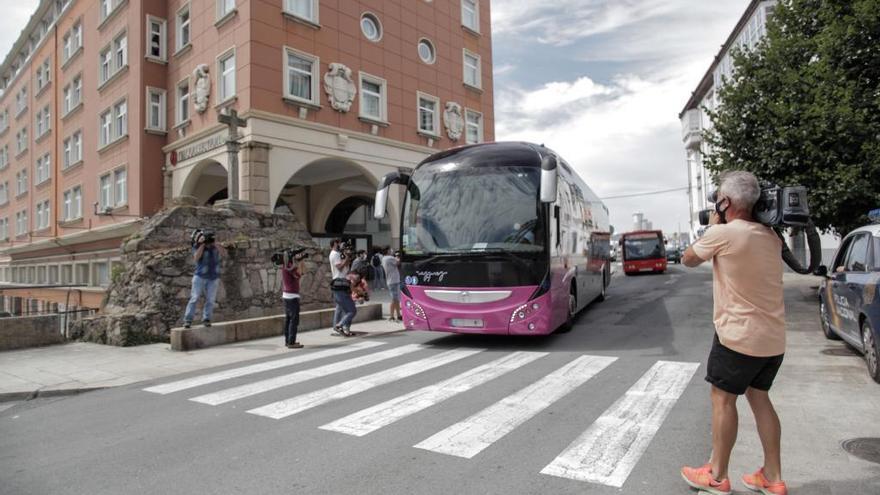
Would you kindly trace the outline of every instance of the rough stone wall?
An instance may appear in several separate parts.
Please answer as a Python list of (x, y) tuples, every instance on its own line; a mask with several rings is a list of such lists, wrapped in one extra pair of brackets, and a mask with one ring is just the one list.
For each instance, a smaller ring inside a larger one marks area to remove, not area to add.
[[(226, 255), (222, 257), (221, 280), (212, 320), (221, 321), (283, 314), (281, 295), (281, 272), (270, 262), (271, 254), (286, 247), (307, 246), (310, 257), (305, 262), (306, 271), (301, 282), (302, 311), (333, 306), (329, 289), (330, 271), (326, 256), (314, 243), (304, 227), (291, 214), (268, 214), (185, 206), (178, 206), (158, 214), (145, 223), (141, 232), (132, 236), (123, 243), (122, 269), (113, 273), (101, 315), (78, 322), (72, 327), (72, 337), (115, 345), (135, 345), (154, 342), (169, 342), (171, 328), (181, 325), (195, 267), (189, 242), (191, 233), (196, 228), (214, 230), (218, 243), (225, 247)], [(201, 319), (201, 300), (197, 308), (196, 320)]]
[(44, 315), (42, 316), (32, 316), (10, 317), (0, 319), (0, 351), (27, 348), (66, 342), (60, 330), (62, 315)]

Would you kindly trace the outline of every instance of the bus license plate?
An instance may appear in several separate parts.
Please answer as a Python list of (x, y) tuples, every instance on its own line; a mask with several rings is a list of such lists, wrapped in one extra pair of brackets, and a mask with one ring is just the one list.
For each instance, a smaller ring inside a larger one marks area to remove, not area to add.
[(653, 271), (653, 268), (642, 268), (638, 271), (643, 272), (649, 272)]
[(452, 319), (451, 322), (452, 326), (458, 327), (475, 328), (479, 328), (483, 327), (483, 319)]

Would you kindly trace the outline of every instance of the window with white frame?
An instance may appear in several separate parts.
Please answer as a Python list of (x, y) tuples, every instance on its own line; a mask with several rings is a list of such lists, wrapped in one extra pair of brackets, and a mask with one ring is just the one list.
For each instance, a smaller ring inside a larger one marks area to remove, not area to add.
[(27, 169), (21, 169), (16, 175), (16, 182), (17, 186), (16, 193), (19, 197), (20, 196), (28, 192), (28, 173)]
[(121, 168), (113, 172), (114, 187), (113, 198), (113, 202), (114, 206), (119, 207), (127, 204), (127, 169)]
[(50, 60), (47, 59), (43, 64), (38, 67), (36, 72), (37, 82), (37, 91), (39, 92), (49, 84), (50, 80)]
[(62, 65), (72, 58), (82, 46), (82, 26), (81, 22), (76, 22), (68, 32), (63, 36), (62, 51)]
[(478, 0), (461, 0), (461, 9), (462, 25), (471, 30), (478, 33), (480, 31), (479, 26), (479, 9)]
[(35, 131), (36, 133), (35, 138), (38, 139), (42, 137), (50, 131), (50, 108), (48, 105), (43, 109), (38, 111), (35, 116)]
[(8, 218), (2, 218), (0, 221), (0, 240), (8, 240), (9, 238), (8, 222)]
[(221, 55), (218, 59), (218, 82), (219, 100), (221, 103), (234, 97), (236, 92), (236, 83), (235, 50), (233, 49)]
[(63, 220), (68, 221), (78, 219), (82, 217), (82, 190), (81, 186), (76, 186), (64, 192), (63, 197)]
[(8, 181), (0, 184), (0, 205), (6, 205), (9, 201), (9, 186)]
[(216, 18), (219, 20), (231, 14), (235, 9), (235, 0), (216, 0)]
[(151, 16), (147, 16), (147, 51), (146, 58), (164, 62), (167, 57), (167, 21), (163, 19)]
[(16, 213), (16, 235), (20, 236), (28, 233), (28, 218), (26, 209)]
[(5, 132), (9, 127), (9, 115), (8, 110), (3, 110), (0, 114), (0, 133)]
[(127, 66), (127, 33), (123, 32), (114, 39), (111, 44), (104, 47), (99, 54), (99, 85), (103, 85), (121, 70)]
[(62, 164), (65, 169), (82, 161), (82, 131), (77, 131), (63, 141), (63, 157)]
[(108, 109), (99, 116), (99, 146), (103, 147), (127, 135), (127, 100), (122, 100), (114, 105), (112, 108)]
[(113, 203), (112, 197), (113, 193), (112, 174), (108, 174), (102, 175), (99, 179), (99, 206), (102, 211), (112, 207)]
[(17, 154), (20, 154), (27, 150), (28, 144), (28, 139), (27, 128), (25, 127), (16, 132), (16, 150)]
[(190, 7), (189, 2), (176, 12), (176, 49), (178, 52), (190, 44), (191, 28)]
[(9, 163), (8, 145), (3, 145), (5, 146), (0, 147), (0, 171), (8, 167)]
[(28, 97), (27, 86), (23, 86), (20, 90), (16, 95), (16, 116), (20, 115), (23, 112), (27, 109), (28, 105)]
[(109, 266), (107, 262), (96, 262), (92, 264), (93, 275), (92, 278), (92, 285), (104, 287), (108, 286), (110, 281), (110, 275)]
[(420, 132), (434, 136), (439, 135), (439, 115), (438, 111), (439, 103), (439, 99), (433, 96), (422, 93), (418, 93), (418, 124)]
[(102, 83), (108, 80), (112, 74), (113, 69), (112, 62), (112, 50), (108, 45), (99, 53), (99, 81)]
[(114, 60), (115, 70), (119, 70), (127, 65), (127, 33), (122, 33), (115, 38), (113, 42)]
[(48, 268), (48, 278), (47, 282), (51, 285), (55, 285), (59, 283), (59, 269), (58, 265), (49, 265)]
[(73, 264), (65, 264), (61, 266), (61, 284), (73, 284)]
[(75, 267), (74, 272), (74, 283), (87, 285), (90, 283), (89, 272), (89, 263), (77, 263), (73, 266)]
[(483, 142), (483, 115), (479, 112), (467, 109), (465, 113), (466, 121), (466, 142), (469, 144), (475, 144)]
[(186, 79), (178, 84), (177, 89), (176, 121), (177, 125), (181, 125), (189, 121), (189, 102), (190, 98), (189, 89), (189, 84), (188, 79)]
[(374, 121), (383, 122), (387, 121), (387, 103), (386, 90), (387, 84), (385, 80), (365, 73), (360, 73), (360, 117)]
[(284, 0), (284, 9), (285, 13), (312, 23), (317, 24), (318, 22), (319, 0)]
[(45, 200), (37, 204), (36, 213), (36, 229), (41, 230), (49, 227), (50, 223), (50, 207), (49, 200)]
[(51, 155), (47, 153), (43, 156), (37, 159), (35, 163), (35, 185), (41, 184), (49, 180), (51, 173)]
[(463, 78), (466, 85), (476, 88), (481, 88), (481, 60), (480, 56), (472, 53), (465, 49), (463, 53)]
[(64, 87), (63, 92), (63, 114), (65, 115), (79, 106), (82, 102), (82, 75), (77, 75), (69, 84)]
[(118, 9), (126, 0), (100, 0), (100, 18), (102, 21), (106, 19)]
[(286, 67), (284, 75), (285, 90), (285, 97), (290, 99), (315, 105), (319, 105), (318, 94), (319, 67), (320, 63), (317, 57), (286, 47), (285, 52)]
[(166, 90), (158, 88), (147, 87), (147, 129), (157, 131), (165, 131), (166, 127)]

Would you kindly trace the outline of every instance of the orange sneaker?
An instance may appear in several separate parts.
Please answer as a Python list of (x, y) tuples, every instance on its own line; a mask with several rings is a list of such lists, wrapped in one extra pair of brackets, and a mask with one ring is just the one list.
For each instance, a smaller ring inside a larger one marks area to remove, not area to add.
[(682, 467), (681, 474), (684, 480), (693, 488), (712, 495), (731, 495), (731, 485), (729, 479), (725, 479), (720, 481), (714, 479), (712, 473), (710, 463), (698, 468)]
[(761, 468), (753, 474), (747, 474), (742, 476), (742, 481), (745, 486), (753, 491), (762, 493), (764, 495), (787, 495), (787, 487), (783, 481), (773, 482), (769, 482), (763, 474), (763, 468)]

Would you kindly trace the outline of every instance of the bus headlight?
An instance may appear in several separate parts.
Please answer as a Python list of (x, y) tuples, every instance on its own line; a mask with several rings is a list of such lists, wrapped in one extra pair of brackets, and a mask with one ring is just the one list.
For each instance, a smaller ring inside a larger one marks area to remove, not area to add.
[(420, 319), (427, 320), (426, 315), (422, 307), (418, 304), (408, 299), (405, 304), (405, 305), (408, 310), (412, 311), (415, 316)]

